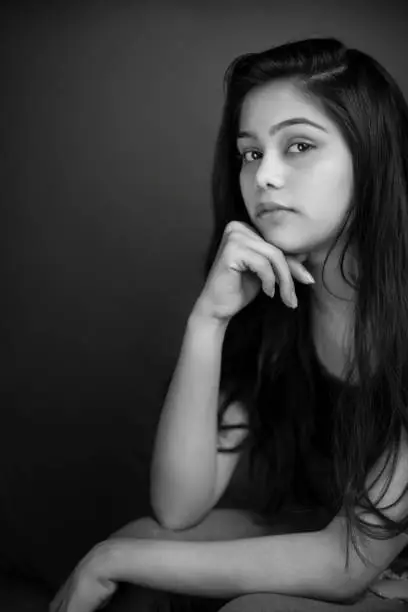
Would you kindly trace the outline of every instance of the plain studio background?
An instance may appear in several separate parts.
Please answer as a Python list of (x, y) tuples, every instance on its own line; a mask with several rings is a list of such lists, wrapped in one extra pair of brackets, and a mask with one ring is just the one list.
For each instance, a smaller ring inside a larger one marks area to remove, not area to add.
[(52, 583), (64, 577), (91, 546), (128, 522), (149, 512), (148, 475), (151, 446), (163, 399), (163, 385), (175, 366), (188, 316), (202, 288), (201, 266), (211, 231), (210, 171), (223, 100), (222, 77), (232, 58), (298, 38), (332, 35), (373, 55), (388, 68), (408, 95), (408, 7), (405, 2), (272, 1), (182, 2), (58, 2), (3, 5), (1, 18), (1, 133), (0, 154), (1, 216), (1, 369), (0, 485), (1, 565), (12, 565)]

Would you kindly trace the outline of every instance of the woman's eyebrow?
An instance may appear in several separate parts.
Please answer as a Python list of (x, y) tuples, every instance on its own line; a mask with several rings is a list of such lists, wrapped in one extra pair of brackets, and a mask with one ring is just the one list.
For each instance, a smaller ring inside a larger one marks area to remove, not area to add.
[[(278, 131), (288, 126), (300, 124), (306, 124), (326, 132), (328, 134), (328, 130), (321, 125), (311, 120), (304, 117), (293, 117), (295, 118), (286, 119), (271, 127), (269, 131), (269, 135), (274, 135)], [(248, 131), (239, 131), (237, 138), (238, 139), (247, 137), (252, 138), (256, 138), (256, 134)]]

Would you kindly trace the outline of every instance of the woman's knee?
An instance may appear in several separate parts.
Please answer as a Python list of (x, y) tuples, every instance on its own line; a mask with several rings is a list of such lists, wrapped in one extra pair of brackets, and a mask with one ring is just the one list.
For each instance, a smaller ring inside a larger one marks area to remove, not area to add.
[(334, 604), (317, 600), (312, 600), (299, 597), (268, 593), (255, 593), (241, 596), (229, 602), (220, 608), (218, 612), (327, 612), (340, 609)]
[(168, 529), (163, 526), (155, 519), (149, 516), (145, 516), (127, 524), (109, 536), (109, 538), (126, 538), (149, 539), (169, 539), (178, 532)]
[(260, 536), (269, 533), (266, 528), (257, 524), (252, 513), (246, 511), (234, 509), (214, 509), (196, 525), (183, 529), (171, 529), (165, 527), (152, 517), (148, 516), (142, 517), (126, 525), (111, 535), (110, 538), (140, 538), (186, 540), (226, 540)]

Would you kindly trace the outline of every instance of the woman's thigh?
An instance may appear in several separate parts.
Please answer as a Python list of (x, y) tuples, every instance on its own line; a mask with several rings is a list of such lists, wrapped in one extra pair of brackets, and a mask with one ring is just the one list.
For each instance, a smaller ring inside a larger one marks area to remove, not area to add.
[(180, 540), (188, 541), (211, 540), (224, 540), (246, 538), (285, 533), (296, 531), (315, 530), (321, 529), (327, 517), (325, 513), (320, 513), (316, 511), (291, 514), (283, 512), (267, 525), (263, 525), (258, 522), (261, 517), (252, 511), (237, 509), (221, 509), (217, 508), (209, 512), (203, 520), (194, 526), (181, 530), (171, 530), (160, 525), (154, 518), (149, 516), (143, 517), (129, 523), (109, 536), (112, 538), (142, 538)]
[(360, 601), (353, 604), (345, 604), (325, 602), (307, 598), (265, 593), (252, 594), (230, 599), (218, 599), (180, 595), (151, 589), (136, 587), (135, 585), (121, 584), (113, 599), (103, 612), (403, 612), (407, 611), (407, 605), (396, 600), (385, 600), (371, 593), (364, 596)]
[(223, 540), (262, 536), (271, 533), (271, 528), (264, 527), (256, 524), (256, 514), (247, 511), (235, 509), (214, 509), (197, 525), (181, 530), (173, 530), (163, 527), (152, 517), (146, 516), (129, 523), (108, 537), (113, 538), (141, 538), (190, 541), (211, 540)]
[(217, 612), (231, 599), (218, 599), (183, 595), (145, 588), (123, 583), (119, 585), (118, 590), (109, 604), (104, 608), (104, 612)]
[(345, 604), (325, 602), (324, 601), (284, 595), (260, 593), (241, 596), (227, 603), (219, 609), (219, 612), (403, 612), (407, 610), (407, 604), (394, 599), (383, 599), (372, 593), (368, 593), (358, 602), (351, 604)]

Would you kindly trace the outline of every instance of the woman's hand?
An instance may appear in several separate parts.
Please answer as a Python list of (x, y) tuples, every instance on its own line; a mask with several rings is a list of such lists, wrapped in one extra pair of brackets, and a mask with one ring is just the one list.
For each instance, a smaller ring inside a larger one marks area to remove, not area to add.
[(115, 542), (111, 540), (99, 544), (91, 550), (77, 566), (67, 581), (57, 594), (51, 603), (49, 608), (49, 612), (92, 612), (103, 607), (107, 604), (113, 595), (117, 588), (116, 582), (109, 578), (108, 564)]
[(281, 297), (288, 306), (295, 307), (295, 287), (292, 275), (299, 281), (307, 284), (314, 281), (303, 263), (307, 258), (307, 254), (299, 254), (295, 256), (286, 255), (277, 247), (266, 241), (253, 230), (248, 224), (237, 221), (232, 221), (227, 224), (216, 256), (203, 289), (194, 307), (195, 312), (206, 317), (219, 320), (228, 321), (238, 312), (254, 299), (262, 287), (266, 294), (273, 298), (275, 290), (275, 282), (279, 283)]

